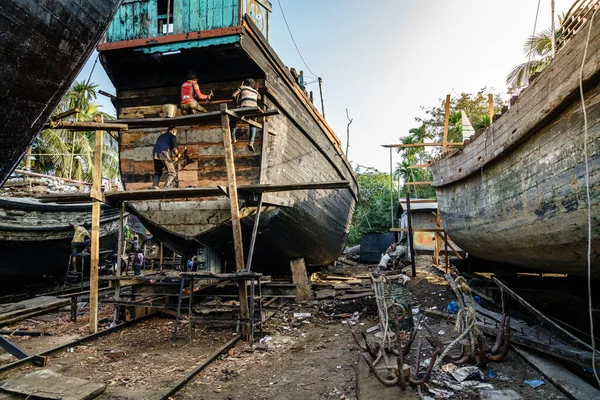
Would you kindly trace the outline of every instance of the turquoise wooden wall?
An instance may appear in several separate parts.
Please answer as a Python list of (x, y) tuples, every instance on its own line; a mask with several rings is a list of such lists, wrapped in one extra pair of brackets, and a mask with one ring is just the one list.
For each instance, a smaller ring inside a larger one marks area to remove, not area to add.
[[(239, 0), (171, 0), (173, 4), (173, 14), (170, 18), (173, 24), (173, 34), (190, 32), (237, 26), (239, 21)], [(158, 15), (157, 0), (131, 0), (125, 2), (119, 9), (107, 32), (107, 42), (113, 42), (127, 40), (155, 37), (163, 34), (158, 32)]]

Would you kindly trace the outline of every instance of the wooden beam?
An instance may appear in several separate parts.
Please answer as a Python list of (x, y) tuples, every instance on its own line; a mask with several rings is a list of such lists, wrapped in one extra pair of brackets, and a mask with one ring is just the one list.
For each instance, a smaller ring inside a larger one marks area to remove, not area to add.
[[(431, 228), (412, 228), (413, 233), (414, 232), (422, 232), (429, 233), (444, 232), (444, 230), (443, 229)], [(409, 228), (390, 228), (389, 231), (392, 232), (409, 232)]]
[(449, 93), (446, 97), (445, 108), (445, 114), (444, 129), (442, 147), (442, 154), (445, 154), (447, 150), (448, 142), (449, 123), (450, 111), (450, 96)]
[(434, 238), (435, 240), (435, 244), (433, 257), (433, 261), (436, 266), (439, 262), (440, 244), (438, 232), (437, 230), (441, 230), (441, 216), (439, 208), (439, 206), (436, 211), (436, 233)]
[(253, 228), (249, 249), (248, 253), (248, 257), (246, 265), (246, 270), (250, 271), (251, 269), (254, 250), (256, 239), (258, 228), (260, 221), (260, 217), (263, 201), (263, 193), (259, 194), (259, 198), (256, 210), (255, 218)]
[[(96, 333), (98, 329), (98, 283), (99, 261), (100, 225), (101, 204), (99, 200), (94, 200), (92, 204), (92, 221), (91, 244), (90, 283), (89, 322), (89, 329), (91, 334)], [(92, 189), (97, 193), (101, 193), (102, 173), (103, 133), (103, 130), (97, 130), (95, 136), (94, 164)], [(98, 114), (95, 119), (98, 125), (103, 125), (103, 118), (102, 114)]]
[[(117, 276), (121, 276), (121, 267), (122, 257), (124, 238), (124, 209), (125, 205), (124, 202), (119, 202), (119, 220), (118, 231), (117, 254), (117, 262), (116, 269), (114, 272)], [(114, 282), (115, 293), (114, 297), (115, 301), (119, 301), (120, 299), (121, 290), (120, 281)], [(113, 312), (113, 323), (117, 324), (116, 323), (119, 317), (118, 313), (119, 307), (115, 304)]]
[(290, 266), (292, 274), (292, 280), (296, 287), (296, 302), (306, 302), (312, 300), (311, 286), (308, 279), (305, 263), (303, 258), (296, 259), (290, 260)]
[(441, 234), (443, 233), (444, 236), (447, 237), (448, 246), (459, 259), (463, 259), (463, 257), (459, 254), (457, 250), (452, 244), (450, 241), (451, 240), (446, 232), (442, 232), (442, 233), (437, 233), (436, 236), (440, 236), (441, 239)]
[(259, 129), (263, 129), (263, 125), (255, 121), (249, 119), (234, 112), (230, 110), (226, 111), (229, 116), (241, 121), (242, 121)]
[[(230, 128), (230, 122), (226, 104), (221, 104), (220, 108), (221, 112), (221, 118), (223, 141), (225, 152), (225, 157), (229, 195), (233, 238), (236, 272), (245, 269), (244, 260), (244, 255), (241, 226), (239, 208), (236, 177), (232, 142)], [(238, 282), (238, 288), (241, 317), (245, 320), (242, 326), (243, 336), (246, 337), (249, 333), (249, 326), (250, 316), (246, 280)]]
[(417, 164), (409, 166), (407, 167), (410, 169), (427, 168), (429, 168), (431, 164), (427, 163), (429, 164)]
[[(188, 115), (184, 116), (169, 118), (152, 118), (130, 119), (118, 119), (117, 122), (128, 125), (130, 129), (161, 128), (184, 126), (197, 126), (208, 125), (218, 123), (222, 119), (221, 111), (214, 111), (205, 113)], [(244, 108), (238, 108), (226, 111), (224, 113), (233, 112), (239, 118), (252, 118), (276, 115), (280, 114), (278, 109), (271, 109), (263, 111), (258, 107), (246, 107)], [(227, 104), (220, 104), (222, 106)]]
[[(155, 200), (225, 196), (229, 191), (225, 192), (215, 185), (210, 187), (161, 189), (149, 189), (130, 191), (116, 191), (103, 193), (107, 202), (116, 202), (132, 200)], [(324, 189), (350, 189), (350, 181), (337, 181), (312, 182), (288, 184), (262, 184), (242, 185), (237, 187), (238, 192), (258, 193), (283, 192), (301, 190)], [(44, 196), (38, 198), (43, 202), (85, 202), (90, 201), (90, 195), (87, 193), (77, 193), (73, 194), (63, 194)]]
[(74, 108), (61, 113), (51, 116), (50, 120), (53, 121), (55, 121), (60, 120), (72, 115), (76, 114), (80, 112), (80, 109), (78, 108)]
[(414, 237), (412, 223), (412, 217), (410, 205), (410, 194), (407, 190), (406, 195), (407, 216), (408, 226), (408, 232), (409, 248), (411, 259), (412, 270), (412, 274), (413, 278), (416, 277), (416, 264), (414, 246)]
[[(382, 147), (387, 148), (405, 148), (428, 147), (442, 147), (444, 143), (431, 142), (433, 143), (422, 143), (400, 144), (391, 144), (381, 145)], [(448, 142), (447, 141), (446, 146), (455, 147), (459, 147), (464, 145), (464, 143), (462, 142)]]
[[(431, 203), (436, 203), (439, 202), (435, 199), (411, 199), (411, 204)], [(400, 199), (400, 202), (405, 203), (407, 202), (404, 199)]]
[(429, 181), (424, 181), (420, 182), (405, 182), (404, 184), (409, 186), (414, 185), (429, 185), (433, 182)]
[(58, 121), (50, 121), (44, 125), (44, 129), (64, 129), (72, 131), (88, 131), (92, 130), (115, 131), (128, 130), (128, 125), (123, 123), (106, 123), (90, 122), (68, 121), (60, 120)]
[(488, 94), (489, 115), (490, 119), (490, 126), (492, 123), (495, 112), (494, 105), (493, 94)]

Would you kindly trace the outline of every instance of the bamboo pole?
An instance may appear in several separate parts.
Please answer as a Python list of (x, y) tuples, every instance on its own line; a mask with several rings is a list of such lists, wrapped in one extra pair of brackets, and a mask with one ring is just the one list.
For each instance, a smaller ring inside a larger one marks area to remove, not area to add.
[[(100, 223), (100, 215), (101, 211), (100, 206), (102, 172), (103, 130), (97, 130), (95, 137), (93, 184), (91, 194), (93, 199), (92, 208), (91, 256), (90, 273), (90, 284), (89, 329), (91, 334), (97, 333), (98, 327), (98, 281), (99, 259)], [(98, 114), (95, 119), (97, 123), (102, 124), (103, 120), (102, 114)]]
[(442, 154), (445, 154), (447, 150), (448, 142), (449, 121), (450, 111), (450, 95), (449, 93), (446, 97), (445, 108), (445, 112), (444, 129), (442, 147)]
[[(221, 112), (221, 117), (223, 140), (225, 152), (225, 159), (227, 171), (228, 188), (230, 203), (231, 216), (233, 236), (236, 271), (244, 270), (244, 256), (241, 227), (240, 219), (238, 198), (233, 149), (229, 124), (229, 117), (226, 104), (221, 104), (220, 108)], [(238, 287), (241, 316), (245, 321), (242, 332), (244, 337), (247, 337), (249, 330), (248, 322), (250, 317), (249, 311), (247, 287), (245, 280), (239, 280)]]

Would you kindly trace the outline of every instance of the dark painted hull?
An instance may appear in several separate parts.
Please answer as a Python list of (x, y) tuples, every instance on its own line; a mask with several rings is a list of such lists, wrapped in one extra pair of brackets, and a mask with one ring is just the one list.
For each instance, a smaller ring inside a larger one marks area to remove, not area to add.
[[(587, 275), (588, 241), (588, 207), (591, 214), (592, 236), (591, 271), (594, 278), (600, 276), (600, 133), (600, 24), (597, 19), (592, 30), (584, 72), (584, 88), (588, 125), (586, 143), (581, 99), (579, 93), (579, 74), (588, 25), (565, 46), (549, 66), (520, 96), (512, 108), (480, 136), (476, 138), (462, 150), (433, 164), (432, 171), (444, 228), (459, 246), (478, 259), (535, 271)], [(590, 204), (587, 200), (584, 144), (588, 149)]]
[[(227, 100), (240, 83), (240, 78), (254, 76), (265, 90), (264, 103), (271, 109), (279, 109), (280, 115), (268, 117), (269, 135), (258, 130), (254, 151), (248, 150), (248, 129), (240, 122), (234, 152), (237, 184), (287, 184), (346, 180), (351, 182), (350, 189), (322, 189), (272, 193), (265, 196), (253, 261), (253, 270), (288, 272), (290, 259), (303, 258), (308, 266), (325, 266), (335, 261), (345, 246), (358, 189), (356, 179), (335, 135), (264, 38), (250, 22), (236, 29), (232, 44), (193, 47), (191, 51), (164, 57), (159, 64), (152, 48), (145, 48), (142, 57), (138, 47), (127, 48), (127, 44), (112, 43), (101, 52), (101, 60), (117, 89), (120, 119), (135, 119), (159, 117), (165, 102), (177, 103), (182, 78), (198, 59), (206, 60), (201, 69), (197, 69), (203, 91), (214, 90), (218, 100)], [(129, 202), (130, 211), (139, 216), (151, 233), (178, 253), (192, 255), (205, 246), (217, 253), (230, 270), (234, 265), (229, 199), (222, 198), (138, 201)], [(219, 125), (179, 127), (178, 145), (186, 145), (191, 158), (180, 166), (178, 176), (180, 187), (198, 187), (227, 185), (222, 130)], [(127, 190), (147, 189), (152, 186), (153, 165), (151, 158), (153, 144), (164, 130), (157, 128), (131, 129), (121, 135), (120, 162), (123, 181)], [(247, 256), (257, 203), (241, 193), (240, 210), (245, 252)], [(219, 104), (205, 104), (209, 111), (218, 110)]]
[(0, 80), (1, 84), (0, 107), (0, 174), (1, 185), (18, 162), (51, 114), (102, 36), (122, 0), (0, 0)]
[[(73, 235), (73, 229), (67, 224), (71, 222), (79, 224), (90, 230), (91, 218), (91, 204), (65, 204), (39, 203), (34, 200), (0, 199), (0, 253), (2, 257), (0, 264), (0, 278), (6, 278), (16, 281), (34, 280), (45, 277), (62, 278), (66, 273), (71, 251), (70, 246)], [(101, 232), (100, 249), (116, 249), (119, 214), (118, 210), (103, 207), (101, 217)], [(86, 257), (86, 264), (85, 273), (89, 273), (89, 257)]]

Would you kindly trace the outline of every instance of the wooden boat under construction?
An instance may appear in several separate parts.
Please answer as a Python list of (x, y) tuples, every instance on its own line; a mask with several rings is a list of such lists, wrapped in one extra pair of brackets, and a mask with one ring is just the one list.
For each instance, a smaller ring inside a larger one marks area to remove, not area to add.
[[(600, 19), (597, 15), (592, 26), (588, 23), (565, 43), (547, 68), (522, 92), (512, 107), (486, 130), (461, 149), (445, 156), (431, 166), (444, 228), (459, 246), (477, 259), (539, 271), (586, 275), (588, 248), (588, 211), (592, 220), (592, 242), (591, 265), (593, 277), (600, 278)], [(587, 134), (585, 130), (579, 79), (588, 32), (590, 32), (587, 54), (583, 68), (583, 87), (587, 117)], [(584, 148), (586, 137), (591, 202), (586, 201), (586, 173)]]
[[(117, 90), (115, 101), (119, 120), (129, 124), (129, 130), (120, 134), (120, 167), (126, 191), (151, 189), (153, 172), (152, 148), (157, 138), (170, 125), (178, 125), (177, 145), (187, 146), (187, 156), (179, 163), (178, 182), (180, 188), (226, 187), (228, 183), (220, 106), (227, 103), (233, 109), (232, 94), (245, 78), (253, 78), (260, 84), (265, 108), (279, 111), (279, 115), (259, 118), (258, 122), (268, 128), (258, 129), (254, 151), (248, 149), (248, 124), (239, 120), (233, 152), (237, 185), (257, 186), (275, 184), (316, 183), (313, 189), (263, 194), (253, 268), (275, 271), (283, 266), (287, 269), (290, 259), (303, 258), (308, 266), (325, 266), (337, 259), (345, 244), (357, 195), (357, 183), (351, 167), (341, 150), (339, 140), (267, 42), (270, 7), (269, 1), (223, 0), (217, 8), (208, 1), (178, 1), (170, 11), (160, 0), (126, 2), (120, 9), (108, 32), (106, 43), (99, 45), (101, 61)], [(230, 202), (227, 197), (214, 196), (197, 199), (178, 199), (129, 201), (130, 211), (139, 217), (154, 236), (179, 253), (187, 255), (210, 252), (210, 268), (231, 270), (233, 254)], [(179, 104), (181, 86), (190, 70), (196, 71), (202, 93), (214, 92), (213, 100), (202, 105), (209, 111), (195, 122), (181, 123), (186, 117), (165, 118), (163, 104)], [(239, 205), (245, 250), (248, 248), (258, 205), (256, 193), (241, 191)], [(317, 182), (350, 181), (344, 189), (319, 188)]]
[(0, 98), (0, 170), (0, 186), (20, 160), (51, 114), (102, 36), (120, 4), (122, 0), (64, 0), (56, 1), (0, 0), (0, 55), (2, 59), (0, 66), (0, 79), (2, 91)]
[[(70, 247), (74, 232), (68, 223), (73, 223), (86, 227), (90, 232), (92, 204), (67, 204), (45, 203), (33, 198), (18, 198), (2, 197), (0, 201), (0, 253), (2, 257), (0, 264), (0, 277), (10, 279), (11, 284), (47, 277), (63, 278), (66, 274), (71, 252)], [(119, 210), (103, 206), (101, 217), (100, 248), (116, 248), (119, 219)], [(86, 268), (84, 272), (89, 273), (89, 256), (85, 262)]]

